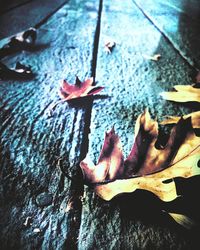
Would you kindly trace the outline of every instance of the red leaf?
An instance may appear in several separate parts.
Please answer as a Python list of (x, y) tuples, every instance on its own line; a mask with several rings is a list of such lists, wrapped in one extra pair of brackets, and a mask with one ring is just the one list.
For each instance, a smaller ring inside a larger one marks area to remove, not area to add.
[(76, 77), (76, 81), (75, 85), (72, 85), (67, 82), (68, 81), (63, 80), (62, 85), (60, 89), (60, 94), (61, 98), (67, 101), (78, 98), (84, 97), (86, 96), (93, 95), (99, 92), (104, 88), (102, 87), (100, 87), (92, 86), (93, 82), (93, 78), (90, 78), (86, 80), (83, 82), (80, 81), (78, 77)]

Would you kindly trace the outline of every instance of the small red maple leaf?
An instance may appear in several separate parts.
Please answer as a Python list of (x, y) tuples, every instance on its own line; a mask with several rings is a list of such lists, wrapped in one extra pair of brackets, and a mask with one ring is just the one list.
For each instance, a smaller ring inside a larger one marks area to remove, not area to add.
[(76, 77), (76, 81), (74, 85), (70, 84), (65, 80), (63, 80), (59, 91), (59, 94), (61, 98), (61, 100), (49, 106), (50, 115), (53, 110), (58, 104), (63, 102), (72, 100), (89, 96), (93, 95), (101, 91), (104, 87), (92, 86), (93, 82), (94, 82), (93, 77), (87, 79), (83, 82), (80, 81), (78, 77)]
[(92, 86), (93, 82), (93, 77), (90, 78), (85, 80), (84, 82), (81, 82), (77, 76), (76, 79), (75, 85), (70, 84), (65, 80), (63, 80), (59, 93), (62, 99), (66, 100), (67, 101), (78, 98), (80, 98), (88, 96), (93, 95), (99, 92), (104, 88), (102, 87), (100, 87)]

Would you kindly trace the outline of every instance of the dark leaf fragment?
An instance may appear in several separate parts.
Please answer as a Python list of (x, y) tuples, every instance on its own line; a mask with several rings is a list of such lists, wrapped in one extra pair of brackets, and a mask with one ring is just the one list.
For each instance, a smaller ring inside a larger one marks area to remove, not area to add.
[(15, 68), (8, 68), (7, 66), (0, 62), (0, 79), (6, 80), (11, 79), (28, 79), (33, 77), (33, 73), (30, 67), (31, 66), (26, 66), (22, 64), (19, 62), (17, 62)]
[(2, 58), (9, 55), (17, 52), (23, 50), (29, 50), (35, 43), (37, 37), (37, 33), (35, 28), (29, 28), (29, 29), (16, 35), (16, 36), (11, 37), (7, 44), (4, 45), (0, 50), (0, 58)]

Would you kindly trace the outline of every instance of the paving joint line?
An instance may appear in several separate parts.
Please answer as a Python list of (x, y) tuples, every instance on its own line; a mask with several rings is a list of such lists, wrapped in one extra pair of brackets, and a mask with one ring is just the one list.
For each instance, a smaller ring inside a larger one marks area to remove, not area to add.
[(173, 48), (181, 57), (190, 67), (191, 68), (197, 72), (200, 71), (200, 69), (196, 66), (195, 66), (193, 61), (188, 58), (181, 52), (169, 37), (169, 36), (162, 31), (156, 24), (152, 19), (142, 8), (137, 2), (138, 1), (132, 0), (135, 5), (142, 13), (152, 24), (161, 34), (168, 42)]

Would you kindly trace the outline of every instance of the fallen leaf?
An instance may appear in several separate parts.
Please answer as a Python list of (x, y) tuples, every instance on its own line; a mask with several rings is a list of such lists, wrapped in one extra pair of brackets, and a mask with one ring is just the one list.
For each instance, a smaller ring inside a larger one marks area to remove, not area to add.
[(146, 111), (137, 118), (135, 129), (135, 141), (128, 158), (124, 161), (120, 139), (115, 133), (113, 129), (105, 135), (104, 143), (100, 155), (97, 165), (92, 164), (87, 160), (83, 160), (80, 164), (86, 182), (94, 185), (95, 192), (102, 198), (107, 201), (112, 199), (115, 196), (122, 193), (129, 193), (134, 191), (137, 189), (143, 189), (152, 192), (162, 200), (165, 201), (171, 201), (177, 198), (176, 186), (174, 180), (175, 177), (179, 177), (188, 178), (196, 175), (200, 175), (200, 170), (197, 165), (200, 157), (200, 139), (195, 135), (191, 125), (191, 120), (182, 118), (172, 130), (168, 141), (164, 148), (160, 150), (154, 147), (158, 136), (158, 123), (150, 118), (148, 111)]
[(111, 53), (116, 44), (114, 41), (110, 40), (108, 41), (106, 41), (104, 47), (105, 45), (105, 50), (108, 54), (112, 54)]
[(170, 101), (179, 102), (200, 102), (200, 87), (199, 89), (200, 83), (198, 83), (194, 85), (175, 85), (174, 88), (177, 91), (169, 92), (163, 92), (159, 94), (165, 99)]
[(91, 162), (90, 163), (90, 159), (86, 159), (86, 161), (82, 161), (80, 164), (83, 171), (85, 181), (89, 183), (97, 183), (105, 181), (107, 179), (112, 180), (116, 180), (117, 176), (121, 177), (123, 170), (123, 163), (122, 146), (119, 137), (115, 134), (114, 129), (113, 127), (112, 130), (109, 132), (105, 134), (104, 144), (103, 145), (98, 162), (96, 166)]
[(18, 62), (16, 64), (15, 68), (8, 68), (7, 66), (0, 62), (0, 79), (7, 79), (20, 78), (27, 79), (33, 77), (33, 73), (30, 67), (31, 66), (26, 66)]
[(35, 42), (37, 37), (37, 33), (36, 29), (31, 27), (31, 28), (28, 29), (24, 31), (19, 33), (16, 35), (11, 37), (8, 41), (3, 47), (3, 49), (8, 49), (8, 48), (13, 50), (18, 49), (25, 49), (30, 48), (30, 45), (33, 45)]
[[(6, 56), (8, 56), (17, 52), (21, 50), (27, 50), (31, 48), (35, 43), (37, 36), (36, 29), (34, 28), (29, 28), (29, 29), (20, 33), (19, 33), (15, 36), (11, 37), (5, 45), (1, 48), (0, 49), (0, 59)], [(10, 68), (1, 62), (0, 63), (0, 79), (14, 79), (23, 78), (28, 79), (33, 77), (33, 73), (30, 67), (31, 66), (26, 66), (22, 64), (19, 62), (17, 62), (15, 68)]]
[(11, 37), (5, 45), (1, 48), (0, 49), (0, 58), (2, 58), (9, 55), (21, 50), (27, 50), (31, 48), (35, 43), (37, 37), (37, 33), (36, 29), (31, 27), (31, 28), (19, 33), (16, 35)]
[(93, 95), (99, 92), (104, 88), (102, 87), (92, 86), (93, 82), (93, 77), (92, 77), (88, 79), (83, 82), (80, 81), (78, 77), (76, 77), (76, 80), (75, 85), (72, 85), (67, 82), (68, 81), (63, 80), (59, 93), (61, 97), (62, 98), (66, 101), (91, 95)]
[[(187, 115), (181, 116), (184, 118), (182, 119), (186, 119), (190, 117), (191, 117), (191, 121), (193, 128), (200, 128), (200, 111), (196, 111), (196, 112), (191, 113)], [(159, 124), (163, 125), (170, 124), (174, 124), (178, 122), (180, 119), (180, 117), (176, 116), (168, 116), (167, 119), (166, 119)]]
[(144, 55), (143, 56), (144, 58), (149, 60), (158, 61), (161, 57), (161, 55), (160, 54), (156, 54), (152, 56)]
[(75, 99), (82, 98), (88, 96), (90, 96), (96, 94), (101, 91), (104, 87), (93, 86), (93, 77), (90, 78), (85, 80), (84, 82), (81, 82), (78, 77), (76, 77), (76, 81), (74, 85), (68, 83), (67, 81), (63, 80), (60, 87), (59, 94), (61, 98), (61, 100), (57, 102), (52, 104), (49, 108), (50, 111), (52, 111), (58, 104), (66, 101), (70, 101)]

